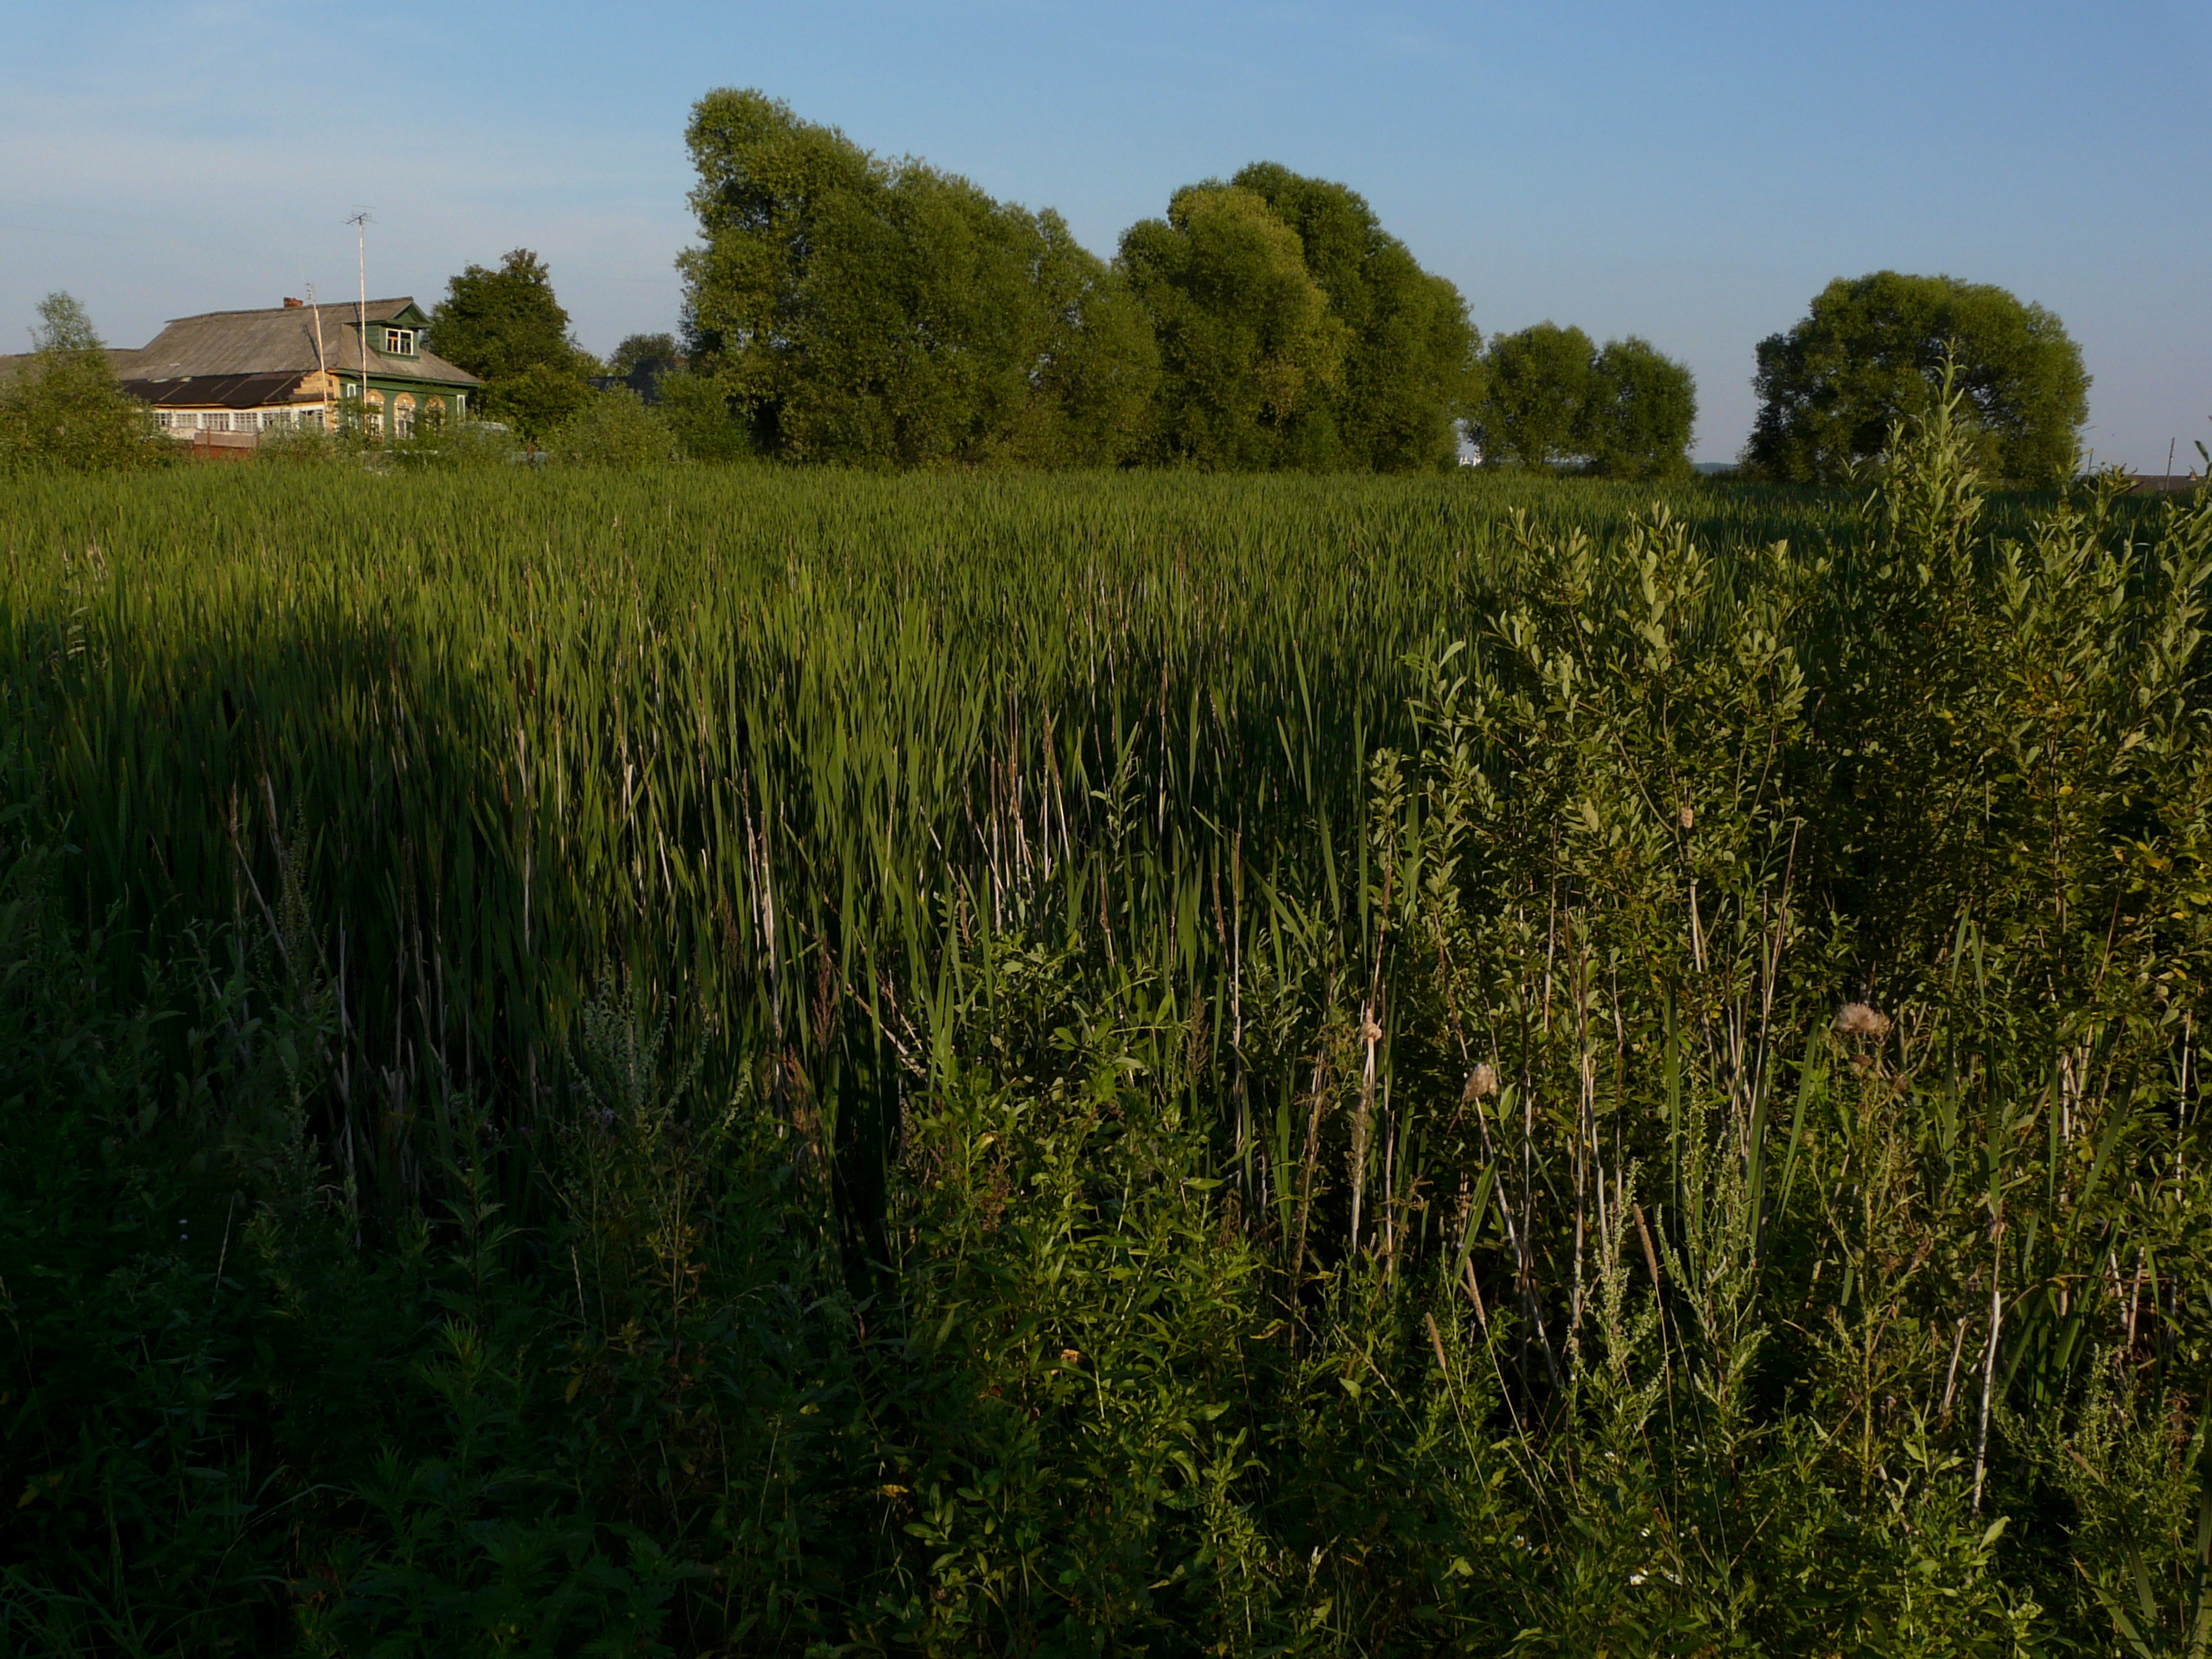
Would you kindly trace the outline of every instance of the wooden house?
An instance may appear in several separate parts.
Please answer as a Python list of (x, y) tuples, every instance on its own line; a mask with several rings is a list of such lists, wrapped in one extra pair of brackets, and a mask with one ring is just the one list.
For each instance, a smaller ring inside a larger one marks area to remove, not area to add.
[(212, 448), (251, 448), (266, 433), (301, 428), (331, 429), (346, 405), (365, 411), (363, 429), (384, 441), (412, 437), (423, 422), (465, 419), (480, 380), (431, 353), (422, 343), (428, 319), (410, 296), (354, 304), (310, 306), (288, 297), (280, 307), (210, 313), (171, 320), (143, 349), (111, 354), (124, 389), (151, 404), (162, 429), (179, 440)]

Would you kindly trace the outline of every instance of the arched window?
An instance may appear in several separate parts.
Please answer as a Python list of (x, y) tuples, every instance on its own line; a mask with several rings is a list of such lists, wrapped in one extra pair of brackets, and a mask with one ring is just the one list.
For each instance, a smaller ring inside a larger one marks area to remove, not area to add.
[(401, 392), (395, 398), (393, 404), (393, 418), (395, 434), (401, 441), (411, 440), (415, 435), (416, 407), (416, 399), (411, 393)]

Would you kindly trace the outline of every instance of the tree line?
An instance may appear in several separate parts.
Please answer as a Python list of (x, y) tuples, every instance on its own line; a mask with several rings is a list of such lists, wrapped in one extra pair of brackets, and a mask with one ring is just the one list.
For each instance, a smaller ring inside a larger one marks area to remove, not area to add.
[(1110, 261), (1082, 247), (1059, 214), (997, 201), (969, 181), (913, 160), (887, 161), (757, 91), (719, 90), (699, 100), (688, 129), (702, 240), (679, 258), (685, 301), (681, 334), (631, 335), (604, 364), (575, 344), (544, 262), (526, 249), (456, 275), (432, 319), (437, 351), (487, 380), (483, 406), (536, 437), (590, 410), (592, 385), (645, 386), (682, 453), (871, 465), (1187, 466), (1220, 471), (1428, 471), (1456, 465), (1465, 440), (1516, 465), (1651, 477), (1684, 472), (1697, 403), (1690, 371), (1639, 339), (1612, 343), (1577, 373), (1578, 403), (1565, 428), (1537, 430), (1525, 372), (1530, 340), (1562, 333), (1550, 325), (1485, 343), (1456, 286), (1424, 267), (1355, 190), (1265, 162), (1174, 191), (1164, 214), (1130, 228)]
[[(685, 301), (681, 334), (632, 335), (603, 366), (574, 346), (543, 263), (526, 250), (456, 276), (432, 328), (440, 352), (488, 380), (487, 407), (538, 433), (586, 408), (592, 374), (654, 389), (666, 438), (644, 441), (635, 410), (599, 412), (599, 435), (716, 459), (743, 454), (867, 465), (1187, 465), (1212, 470), (1425, 471), (1452, 465), (1469, 441), (1486, 465), (1650, 479), (1687, 473), (1698, 392), (1690, 369), (1638, 336), (1604, 343), (1550, 321), (1484, 341), (1455, 286), (1425, 268), (1352, 188), (1265, 162), (1176, 191), (1164, 216), (1131, 226), (1109, 261), (1080, 246), (1059, 214), (999, 202), (967, 180), (910, 159), (886, 161), (757, 90), (720, 89), (698, 100), (687, 130), (701, 240), (678, 258)], [(1759, 416), (1740, 460), (1745, 476), (1794, 483), (1840, 483), (1887, 453), (1893, 427), (1925, 414), (1949, 374), (1964, 391), (1978, 459), (1990, 477), (2048, 483), (2073, 471), (2089, 384), (2078, 350), (2055, 315), (1994, 286), (1884, 271), (1829, 284), (1798, 325), (1758, 344)]]
[[(1212, 470), (1428, 471), (1456, 464), (1463, 434), (1538, 466), (1571, 459), (1521, 444), (1519, 410), (1486, 396), (1491, 359), (1514, 354), (1517, 336), (1484, 346), (1458, 289), (1425, 268), (1351, 187), (1264, 162), (1174, 191), (1164, 216), (1130, 227), (1110, 262), (1077, 245), (1060, 216), (997, 202), (969, 182), (913, 161), (886, 161), (757, 91), (717, 90), (698, 102), (688, 131), (702, 241), (681, 258), (690, 370), (722, 386), (760, 452), (795, 459), (909, 465), (1009, 460), (1043, 465), (1189, 465)], [(1643, 441), (1576, 452), (1595, 469), (1645, 475), (1684, 469), (1695, 404), (1687, 370), (1643, 348), (1669, 375), (1655, 401), (1648, 379), (1620, 386)]]
[[(1485, 465), (1651, 480), (1686, 474), (1698, 401), (1690, 369), (1638, 336), (1605, 342), (1548, 321), (1485, 342), (1455, 285), (1424, 268), (1354, 189), (1265, 162), (1175, 191), (1163, 216), (1131, 226), (1109, 261), (1082, 247), (1059, 214), (997, 201), (970, 181), (911, 159), (885, 160), (757, 90), (720, 89), (697, 101), (686, 131), (701, 240), (678, 257), (684, 301), (680, 332), (630, 335), (605, 362), (578, 344), (545, 262), (528, 248), (455, 274), (431, 317), (433, 349), (485, 381), (478, 406), (493, 420), (564, 459), (620, 465), (748, 457), (884, 467), (1017, 465), (1413, 472), (1451, 467), (1470, 444)], [(1885, 271), (1830, 283), (1796, 325), (1757, 345), (1758, 416), (1740, 460), (1744, 477), (1793, 483), (1838, 484), (1886, 457), (1897, 425), (1924, 416), (1948, 383), (1962, 390), (1978, 463), (1989, 477), (2046, 484), (2074, 471), (2090, 380), (2057, 316), (1992, 285)], [(52, 295), (33, 365), (0, 386), (0, 468), (111, 465), (158, 446), (149, 421), (133, 420), (80, 307)], [(491, 453), (441, 436), (423, 446)]]

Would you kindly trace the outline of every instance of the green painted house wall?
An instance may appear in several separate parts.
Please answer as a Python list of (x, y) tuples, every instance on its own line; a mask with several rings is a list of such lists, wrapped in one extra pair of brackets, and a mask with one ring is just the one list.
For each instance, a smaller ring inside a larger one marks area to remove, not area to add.
[[(411, 333), (418, 351), (430, 318), (417, 306), (411, 304), (390, 316), (367, 323), (362, 361), (367, 364), (366, 373), (348, 370), (341, 376), (341, 405), (357, 405), (363, 394), (364, 379), (371, 408), (382, 410), (382, 440), (387, 446), (399, 438), (398, 400), (404, 394), (415, 399), (415, 416), (419, 422), (436, 398), (442, 403), (448, 420), (471, 418), (470, 389), (410, 372), (414, 361), (412, 355), (385, 349), (387, 331), (404, 330)], [(365, 327), (359, 320), (346, 320), (342, 326), (361, 339)]]

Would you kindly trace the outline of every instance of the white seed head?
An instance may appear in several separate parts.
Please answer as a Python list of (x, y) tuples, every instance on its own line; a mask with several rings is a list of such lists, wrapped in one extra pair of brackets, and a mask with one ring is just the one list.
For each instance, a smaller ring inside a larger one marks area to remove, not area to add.
[(1498, 1090), (1498, 1079), (1495, 1068), (1486, 1061), (1478, 1063), (1469, 1073), (1463, 1093), (1463, 1101), (1472, 1102), (1494, 1095)]
[(1832, 1024), (1837, 1036), (1878, 1042), (1887, 1036), (1893, 1024), (1891, 1018), (1864, 1002), (1853, 1001), (1844, 1004), (1838, 1011)]

